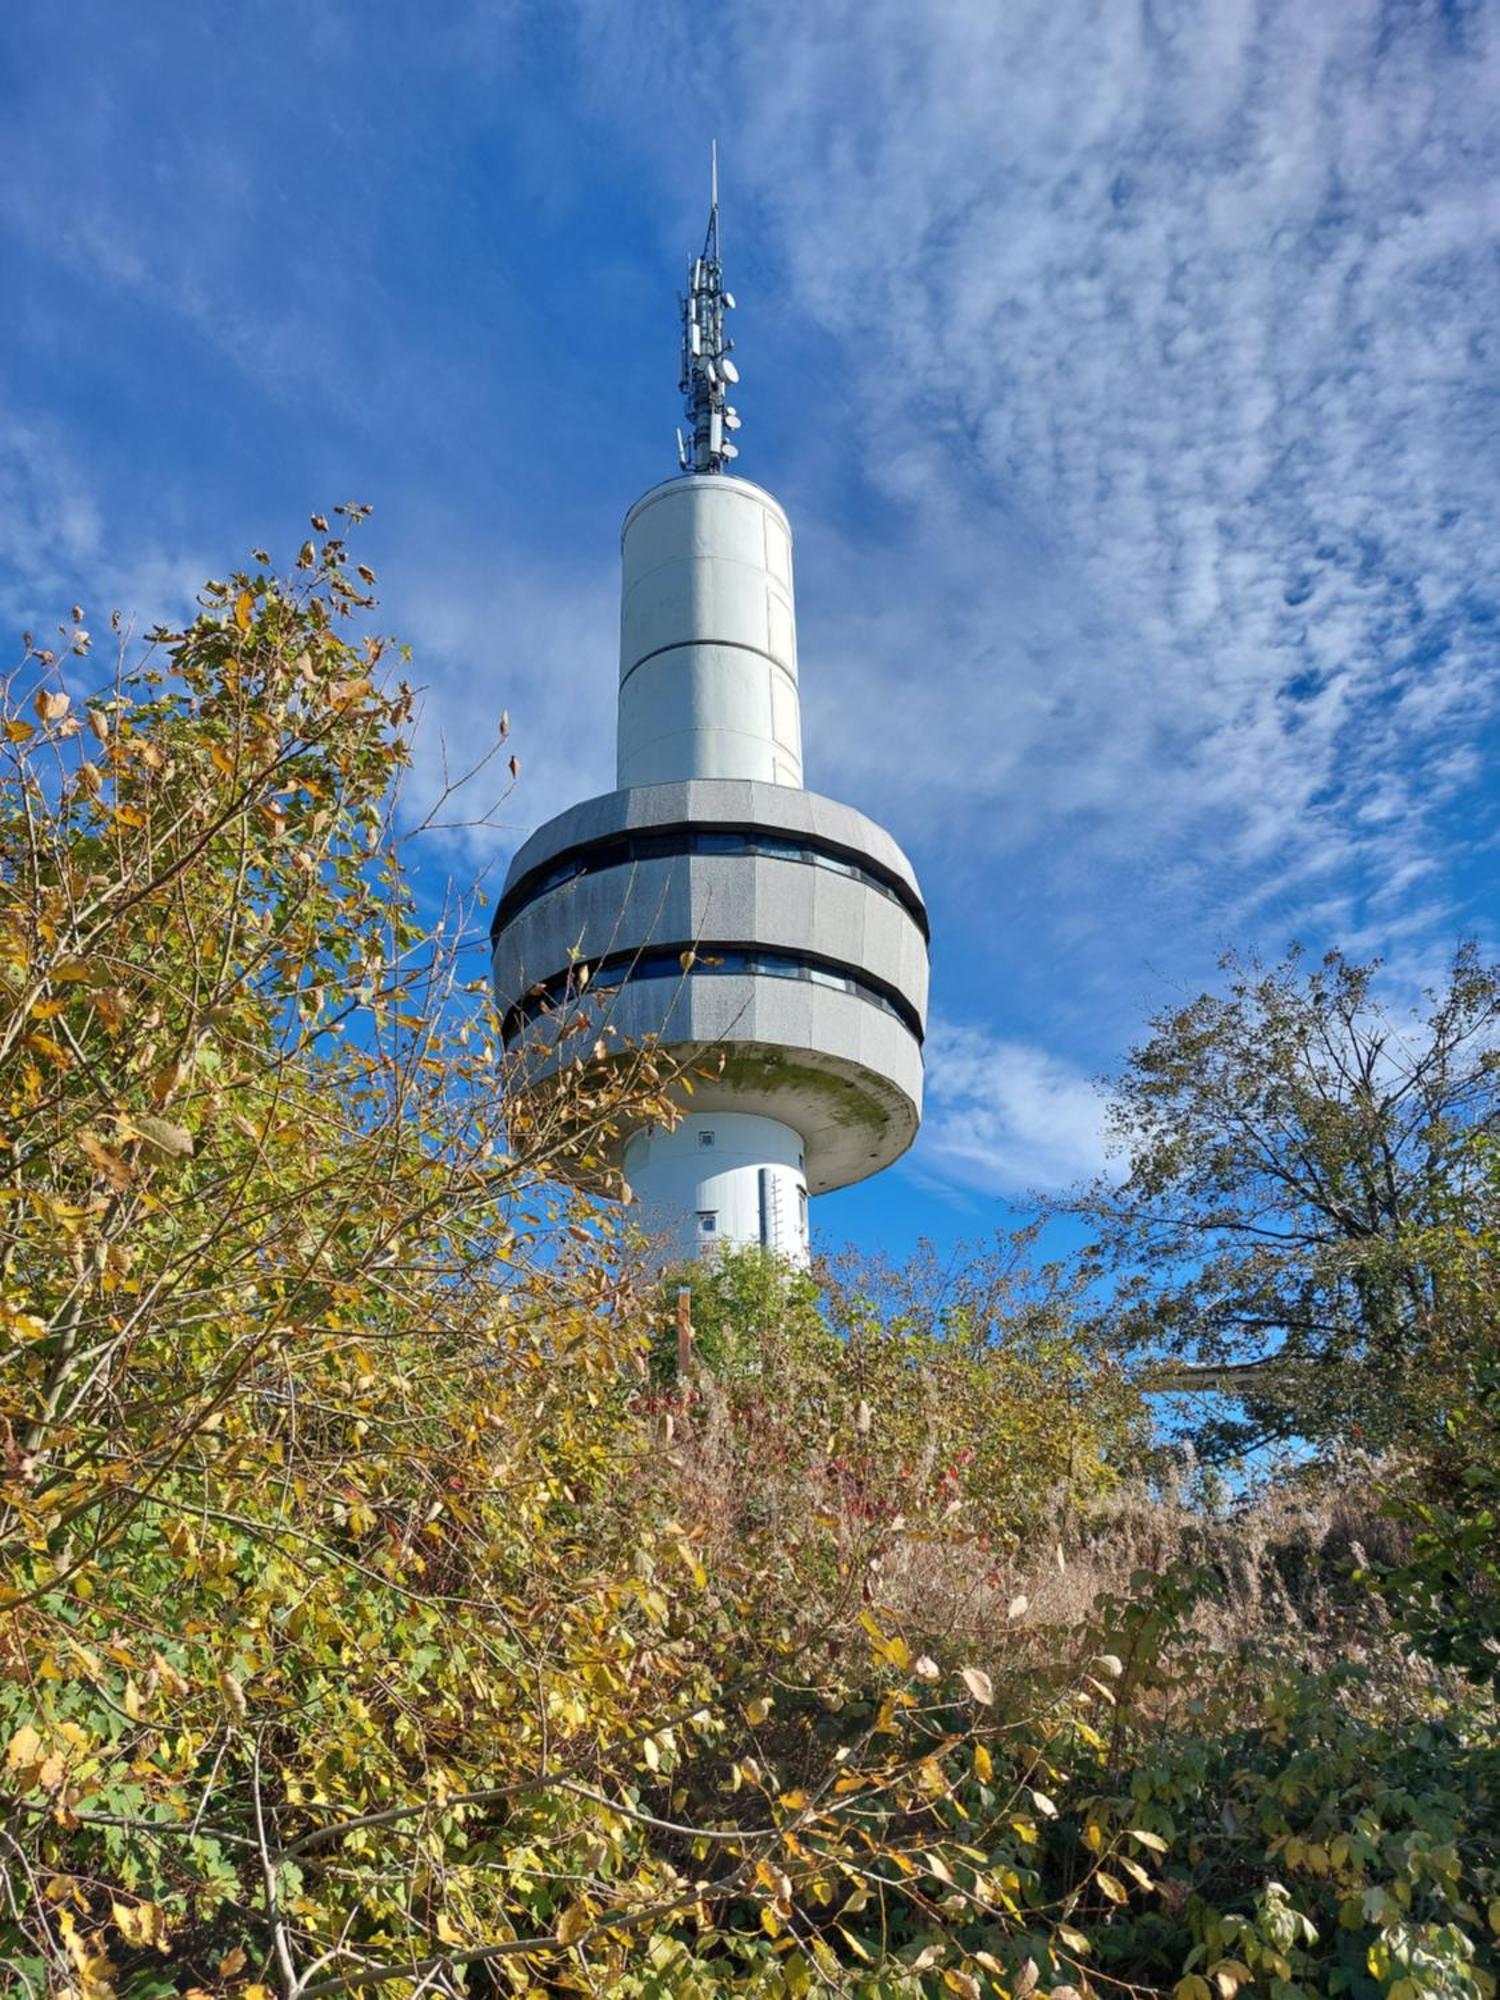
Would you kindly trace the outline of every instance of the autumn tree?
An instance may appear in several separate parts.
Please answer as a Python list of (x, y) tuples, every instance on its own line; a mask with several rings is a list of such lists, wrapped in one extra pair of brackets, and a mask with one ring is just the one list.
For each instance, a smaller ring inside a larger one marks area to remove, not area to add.
[(198, 616), (99, 671), (79, 613), (56, 649), (30, 644), (0, 703), (0, 1100), (0, 1986), (85, 2000), (207, 1993), (249, 2000), (561, 1988), (619, 1994), (919, 1993), (927, 1967), (964, 1995), (1028, 1959), (1064, 1979), (1071, 1949), (1045, 1929), (1022, 1949), (1027, 1797), (1085, 1681), (1070, 1668), (1022, 1734), (998, 1721), (995, 1677), (970, 1660), (924, 1661), (846, 1550), (814, 1591), (795, 1551), (730, 1541), (706, 1564), (648, 1372), (654, 1301), (632, 1289), (603, 1211), (553, 1186), (563, 1161), (603, 1160), (623, 1118), (674, 1116), (651, 1049), (597, 1051), (582, 1013), (547, 1030), (581, 1039), (521, 1116), (487, 986), (481, 928), (463, 901), (423, 921), (393, 828), (414, 700), (397, 653), (361, 629), (374, 583), (347, 548), (355, 511), (333, 529), (323, 517), (285, 578), (265, 558), (204, 591)]
[(1382, 1441), (1441, 1423), (1455, 1362), (1439, 1272), (1423, 1248), (1430, 1230), (1457, 1217), (1475, 1223), (1488, 1189), (1472, 1139), (1492, 1129), (1500, 1109), (1500, 975), (1466, 944), (1422, 1011), (1403, 1016), (1382, 996), (1379, 964), (1357, 965), (1335, 951), (1313, 967), (1296, 951), (1275, 967), (1228, 957), (1226, 988), (1159, 1015), (1114, 1082), (1109, 1121), (1124, 1175), (1099, 1178), (1076, 1207), (1096, 1227), (1095, 1259), (1118, 1283), (1111, 1317), (1136, 1347), (1171, 1360), (1163, 1383), (1224, 1391), (1241, 1411), (1203, 1433), (1220, 1448), (1291, 1436)]

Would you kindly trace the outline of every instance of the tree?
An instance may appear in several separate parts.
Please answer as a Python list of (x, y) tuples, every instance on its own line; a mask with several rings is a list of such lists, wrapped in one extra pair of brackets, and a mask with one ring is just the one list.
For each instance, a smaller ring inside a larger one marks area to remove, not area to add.
[[(582, 1493), (608, 1458), (601, 1399), (630, 1351), (631, 1319), (609, 1320), (610, 1268), (564, 1236), (561, 1256), (531, 1255), (549, 1203), (540, 1186), (560, 1145), (606, 1134), (621, 1103), (652, 1100), (649, 1058), (627, 1079), (571, 1078), (528, 1123), (523, 1151), (505, 1144), (486, 983), (460, 977), (462, 912), (427, 933), (404, 881), (389, 823), (413, 695), (376, 686), (385, 643), (343, 636), (373, 581), (319, 516), (289, 581), (249, 572), (206, 588), (203, 615), (99, 680), (76, 622), (61, 656), (29, 643), (0, 715), (9, 770), (0, 811), (0, 1043), (4, 1136), (0, 1406), (0, 1734), (13, 1793), (0, 1930), (22, 1979), (104, 1995), (118, 1955), (131, 1992), (172, 1949), (207, 1984), (273, 1976), (291, 1992), (381, 1958), (381, 1936), (415, 1954), (398, 1866), (336, 1888), (326, 1865), (345, 1821), (388, 1817), (437, 1860), (433, 1815), (492, 1768), (472, 1726), (527, 1740), (597, 1652), (592, 1614), (565, 1603), (540, 1654), (506, 1606), (563, 1588), (569, 1538), (559, 1465)], [(479, 1921), (462, 1867), (424, 1895), (417, 1930), (435, 1944)], [(503, 1524), (488, 1501), (498, 1476), (507, 1482)]]
[(1368, 1575), (1399, 1627), (1431, 1658), (1500, 1693), (1500, 1156), (1491, 1142), (1480, 1141), (1471, 1148), (1483, 1193), (1482, 1220), (1456, 1215), (1430, 1230), (1424, 1246), (1455, 1355), (1455, 1392), (1449, 1398), (1441, 1429), (1421, 1458), (1396, 1468), (1387, 1509), (1407, 1532), (1408, 1546), (1400, 1562), (1373, 1565)]
[[(0, 1983), (7, 1992), (128, 2000), (196, 1991), (246, 2000), (548, 1988), (643, 1994), (917, 1992), (922, 1975), (888, 1953), (941, 1957), (950, 1991), (978, 1993), (978, 1942), (949, 1941), (931, 1885), (965, 1880), (966, 1908), (1018, 1908), (972, 1857), (1020, 1848), (1005, 1824), (1054, 1712), (1015, 1751), (992, 1718), (988, 1677), (916, 1677), (912, 1651), (847, 1556), (837, 1593), (810, 1592), (787, 1554), (728, 1544), (708, 1569), (681, 1500), (647, 1367), (653, 1307), (624, 1277), (604, 1212), (550, 1185), (561, 1155), (601, 1158), (622, 1118), (673, 1116), (654, 1052), (586, 1053), (501, 1122), (507, 1068), (464, 906), (423, 921), (391, 829), (412, 691), (382, 686), (389, 647), (350, 632), (374, 581), (321, 516), (287, 579), (260, 565), (205, 588), (200, 616), (98, 677), (78, 613), (59, 655), (31, 644), (0, 705), (0, 1204)], [(869, 1902), (868, 1945), (848, 1927)]]
[(1310, 970), (1296, 950), (1277, 967), (1226, 957), (1227, 990), (1160, 1014), (1114, 1084), (1109, 1123), (1126, 1168), (1122, 1178), (1101, 1177), (1076, 1205), (1097, 1230), (1094, 1260), (1118, 1281), (1112, 1312), (1134, 1346), (1178, 1363), (1158, 1378), (1167, 1386), (1220, 1388), (1241, 1404), (1241, 1415), (1207, 1428), (1208, 1443), (1222, 1449), (1288, 1436), (1380, 1442), (1440, 1425), (1455, 1368), (1432, 1265), (1423, 1248), (1426, 1232), (1455, 1213), (1472, 1216), (1486, 1186), (1471, 1139), (1493, 1128), (1500, 1106), (1500, 975), (1465, 944), (1421, 1018), (1396, 1016), (1379, 994), (1378, 964), (1356, 965), (1335, 951)]

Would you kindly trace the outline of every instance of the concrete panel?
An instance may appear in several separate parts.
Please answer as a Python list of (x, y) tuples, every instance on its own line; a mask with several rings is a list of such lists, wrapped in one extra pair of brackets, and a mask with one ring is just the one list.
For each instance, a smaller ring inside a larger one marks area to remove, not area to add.
[(673, 1129), (655, 1126), (635, 1131), (625, 1145), (623, 1167), (638, 1209), (636, 1220), (645, 1231), (681, 1258), (709, 1257), (727, 1247), (761, 1245), (805, 1265), (808, 1256), (807, 1205), (803, 1143), (799, 1134), (781, 1122), (735, 1110), (688, 1114)]
[(801, 784), (800, 752), (790, 746), (800, 735), (796, 697), (783, 669), (773, 664), (763, 651), (708, 643), (656, 653), (637, 666), (623, 695), (617, 768), (622, 788), (669, 782), (687, 768), (704, 778), (753, 779), (775, 785), (775, 770), (795, 770), (794, 783)]

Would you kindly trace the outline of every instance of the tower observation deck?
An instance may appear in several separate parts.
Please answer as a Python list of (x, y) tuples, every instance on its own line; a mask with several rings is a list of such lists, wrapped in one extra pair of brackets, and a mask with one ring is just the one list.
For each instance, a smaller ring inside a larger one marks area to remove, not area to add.
[(704, 252), (691, 263), (683, 306), (682, 383), (690, 431), (679, 434), (680, 475), (645, 493), (624, 518), (616, 791), (579, 803), (538, 829), (514, 855), (494, 919), (493, 972), (508, 1048), (527, 1047), (526, 1071), (539, 1086), (549, 1066), (549, 1025), (585, 1005), (624, 1042), (652, 1038), (696, 1072), (689, 1110), (672, 1130), (641, 1125), (622, 1134), (617, 1159), (650, 1228), (679, 1256), (753, 1242), (801, 1263), (808, 1257), (807, 1197), (856, 1182), (892, 1163), (913, 1141), (920, 1118), (928, 972), (926, 912), (913, 870), (894, 839), (860, 812), (803, 789), (792, 535), (786, 513), (767, 491), (732, 472), (739, 419), (727, 396), (739, 377), (725, 323), (735, 301), (722, 282), (716, 177)]

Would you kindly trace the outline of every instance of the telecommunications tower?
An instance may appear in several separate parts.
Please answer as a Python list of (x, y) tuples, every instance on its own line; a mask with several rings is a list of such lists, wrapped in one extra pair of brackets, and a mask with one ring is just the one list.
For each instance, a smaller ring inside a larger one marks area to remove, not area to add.
[(513, 857), (493, 924), (493, 970), (508, 1049), (524, 1046), (538, 1088), (549, 1066), (549, 1030), (586, 1007), (624, 1041), (652, 1039), (695, 1072), (689, 1111), (672, 1130), (640, 1125), (621, 1137), (618, 1161), (650, 1227), (686, 1255), (757, 1243), (800, 1263), (808, 1257), (807, 1197), (861, 1180), (895, 1161), (919, 1127), (928, 967), (926, 909), (911, 866), (891, 836), (858, 811), (803, 789), (791, 529), (774, 497), (734, 472), (740, 418), (728, 399), (739, 378), (726, 323), (736, 304), (722, 277), (716, 161), (708, 228), (682, 297), (680, 474), (645, 493), (624, 518), (616, 791), (577, 804), (536, 831)]

